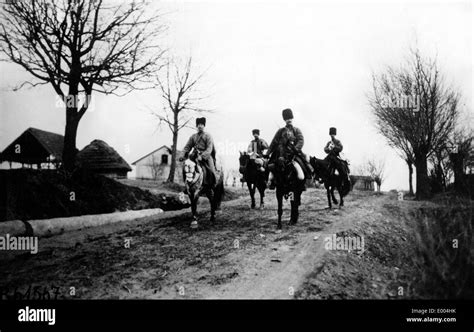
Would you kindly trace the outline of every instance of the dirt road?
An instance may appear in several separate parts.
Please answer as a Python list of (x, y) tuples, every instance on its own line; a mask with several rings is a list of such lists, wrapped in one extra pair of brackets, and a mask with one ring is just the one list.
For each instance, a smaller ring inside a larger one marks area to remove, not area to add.
[[(368, 193), (356, 192), (348, 195), (345, 208), (338, 210), (325, 210), (326, 203), (324, 190), (311, 189), (303, 194), (299, 224), (292, 226), (285, 223), (282, 233), (276, 233), (276, 200), (272, 191), (267, 193), (265, 210), (250, 210), (249, 198), (241, 198), (224, 203), (215, 225), (208, 222), (209, 214), (205, 204), (200, 207), (201, 215), (199, 230), (190, 229), (190, 211), (167, 212), (158, 217), (151, 217), (119, 224), (108, 225), (47, 238), (41, 238), (39, 242), (40, 251), (37, 255), (23, 254), (13, 259), (1, 256), (0, 288), (4, 294), (13, 293), (16, 286), (20, 292), (26, 293), (29, 286), (51, 289), (59, 287), (58, 298), (98, 299), (161, 298), (292, 298), (307, 274), (317, 268), (325, 251), (323, 237), (345, 229), (368, 215), (381, 218), (382, 201), (393, 198)], [(284, 220), (289, 221), (289, 202), (285, 202)]]

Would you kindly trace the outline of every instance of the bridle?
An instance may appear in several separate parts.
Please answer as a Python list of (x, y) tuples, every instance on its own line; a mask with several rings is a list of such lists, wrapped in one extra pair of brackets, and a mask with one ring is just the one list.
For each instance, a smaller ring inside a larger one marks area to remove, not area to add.
[(191, 159), (187, 159), (184, 164), (184, 166), (185, 182), (189, 185), (193, 185), (199, 180), (202, 175), (202, 172), (198, 172), (198, 167), (199, 167), (196, 162), (192, 161)]

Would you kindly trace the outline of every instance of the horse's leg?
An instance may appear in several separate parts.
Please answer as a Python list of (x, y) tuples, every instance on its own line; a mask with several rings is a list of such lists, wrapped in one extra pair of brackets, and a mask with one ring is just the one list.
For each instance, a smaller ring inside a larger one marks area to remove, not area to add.
[(206, 196), (208, 197), (210, 204), (211, 208), (211, 212), (210, 221), (213, 222), (215, 221), (215, 217), (216, 205), (214, 190), (210, 189), (207, 193)]
[(290, 217), (289, 225), (293, 225), (295, 223), (294, 220), (295, 203), (295, 201), (293, 200), (291, 200), (290, 203), (291, 208)]
[(190, 198), (191, 202), (191, 209), (192, 215), (194, 220), (197, 220), (197, 200), (195, 196), (193, 195), (192, 194)]
[(331, 189), (331, 194), (333, 203), (337, 205), (338, 203), (337, 199), (335, 198), (334, 191), (336, 186), (332, 186)]
[(255, 207), (255, 185), (249, 182), (248, 183), (248, 187), (251, 198), (251, 208), (254, 209)]
[(333, 208), (332, 207), (331, 199), (330, 194), (330, 189), (329, 185), (326, 185), (327, 194), (328, 204), (329, 209)]
[(260, 209), (263, 209), (264, 207), (265, 188), (265, 185), (262, 181), (259, 186), (260, 202)]
[(278, 212), (278, 220), (277, 229), (280, 230), (282, 229), (282, 225), (281, 220), (283, 211), (282, 204), (283, 195), (280, 188), (277, 187), (276, 193), (278, 205), (277, 214)]
[(191, 204), (191, 208), (193, 220), (191, 223), (191, 228), (197, 228), (198, 226), (197, 208), (197, 204), (199, 197), (198, 193), (197, 195), (191, 194), (193, 195), (190, 195)]
[(338, 191), (340, 199), (340, 203), (339, 206), (342, 207), (344, 206), (343, 194), (342, 196), (341, 191), (343, 190), (341, 186), (340, 188), (339, 186)]
[(294, 211), (293, 220), (293, 224), (295, 224), (298, 222), (299, 216), (299, 207), (301, 203), (301, 193), (299, 190), (296, 194), (295, 200), (293, 201), (294, 203)]

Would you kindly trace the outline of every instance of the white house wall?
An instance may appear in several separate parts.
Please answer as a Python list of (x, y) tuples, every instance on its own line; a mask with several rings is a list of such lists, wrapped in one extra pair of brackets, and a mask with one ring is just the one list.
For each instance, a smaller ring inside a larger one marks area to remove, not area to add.
[[(146, 157), (135, 164), (136, 170), (136, 178), (141, 179), (139, 178), (148, 179), (153, 179), (153, 174), (151, 166), (154, 159), (160, 166), (161, 173), (157, 178), (161, 180), (166, 180), (169, 176), (171, 160), (171, 155), (165, 149), (161, 149)], [(175, 182), (181, 182), (182, 179), (179, 175), (179, 168), (180, 170), (179, 163), (177, 169), (175, 173)], [(162, 155), (168, 155), (168, 164), (161, 164)]]

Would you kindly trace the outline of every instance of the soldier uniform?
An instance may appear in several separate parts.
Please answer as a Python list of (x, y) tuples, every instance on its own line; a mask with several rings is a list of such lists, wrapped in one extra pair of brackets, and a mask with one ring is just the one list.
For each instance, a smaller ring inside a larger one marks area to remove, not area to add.
[[(254, 140), (251, 141), (248, 147), (247, 152), (249, 154), (251, 159), (254, 160), (255, 164), (258, 166), (260, 171), (265, 171), (264, 167), (263, 152), (264, 150), (268, 149), (268, 145), (266, 141), (262, 139), (257, 136)], [(260, 135), (260, 133), (259, 129), (254, 129), (252, 132), (253, 135)]]
[[(302, 151), (302, 148), (304, 144), (304, 138), (300, 129), (288, 123), (285, 127), (279, 129), (275, 135), (268, 149), (268, 154), (271, 154), (271, 158), (269, 163), (274, 165), (279, 158), (284, 158), (284, 160), (288, 160), (291, 156), (296, 155), (295, 159), (302, 169), (307, 179), (311, 179), (312, 168), (307, 161), (306, 157)], [(291, 109), (285, 109), (282, 113), (283, 119), (285, 120), (293, 119), (293, 115)], [(274, 188), (274, 184), (271, 180), (270, 185), (270, 189)]]
[(331, 127), (329, 131), (329, 135), (331, 136), (331, 141), (328, 142), (323, 150), (329, 155), (325, 158), (330, 162), (330, 170), (332, 175), (335, 169), (338, 169), (339, 174), (348, 176), (348, 170), (347, 166), (343, 164), (345, 162), (339, 158), (339, 153), (343, 150), (343, 146), (340, 140), (336, 139), (335, 136), (337, 133), (337, 128)]
[[(208, 170), (210, 174), (210, 181), (212, 182), (208, 184), (212, 187), (216, 184), (217, 175), (215, 165), (215, 149), (212, 137), (208, 132), (200, 131), (192, 135), (183, 149), (184, 155), (184, 159), (188, 157), (190, 151), (194, 148), (198, 154), (198, 158), (201, 157), (201, 161), (202, 166)], [(196, 127), (200, 124), (206, 125), (206, 118), (202, 117), (196, 119)]]

